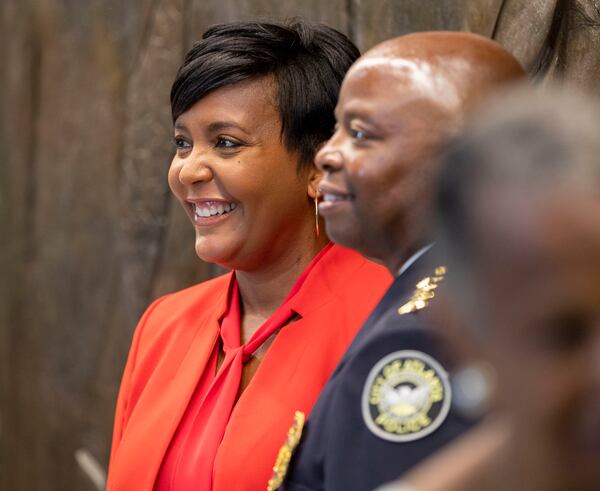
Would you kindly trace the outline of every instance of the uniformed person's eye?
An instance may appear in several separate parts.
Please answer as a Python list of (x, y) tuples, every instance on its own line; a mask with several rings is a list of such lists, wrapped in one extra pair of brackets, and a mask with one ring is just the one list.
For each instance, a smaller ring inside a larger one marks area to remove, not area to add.
[(366, 132), (360, 129), (351, 127), (350, 130), (350, 134), (353, 139), (358, 141), (362, 141), (367, 140), (368, 136)]
[(374, 136), (371, 132), (366, 130), (360, 122), (356, 120), (351, 120), (348, 125), (347, 131), (352, 140), (357, 143), (365, 142), (374, 138)]

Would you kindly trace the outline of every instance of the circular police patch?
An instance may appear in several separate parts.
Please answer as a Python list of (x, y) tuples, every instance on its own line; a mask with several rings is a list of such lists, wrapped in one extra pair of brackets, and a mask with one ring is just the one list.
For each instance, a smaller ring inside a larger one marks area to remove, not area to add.
[(411, 350), (404, 350), (389, 354), (379, 361), (371, 370), (366, 381), (361, 401), (363, 417), (368, 428), (377, 436), (386, 440), (396, 442), (406, 442), (419, 439), (433, 432), (443, 423), (449, 411), (451, 399), (451, 390), (447, 373), (437, 361), (422, 352)]

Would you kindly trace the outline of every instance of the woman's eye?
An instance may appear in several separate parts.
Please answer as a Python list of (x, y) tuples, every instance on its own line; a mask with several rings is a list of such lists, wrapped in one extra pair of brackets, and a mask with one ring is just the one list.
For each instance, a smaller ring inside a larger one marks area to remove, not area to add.
[(216, 147), (226, 149), (232, 149), (237, 148), (241, 146), (241, 143), (235, 140), (229, 138), (223, 137), (218, 137), (216, 143)]
[(174, 140), (174, 144), (177, 150), (187, 150), (191, 148), (191, 146), (190, 142), (189, 142), (183, 138), (179, 137), (175, 137)]

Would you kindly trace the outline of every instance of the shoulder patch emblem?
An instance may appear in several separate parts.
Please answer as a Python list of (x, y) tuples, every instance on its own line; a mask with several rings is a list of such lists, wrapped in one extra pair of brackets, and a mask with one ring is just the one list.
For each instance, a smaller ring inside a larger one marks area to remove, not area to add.
[(273, 470), (273, 475), (267, 485), (267, 491), (276, 491), (281, 485), (286, 475), (291, 458), (294, 451), (300, 441), (305, 420), (305, 414), (300, 411), (296, 411), (294, 415), (294, 421), (288, 432), (286, 441), (279, 451)]
[(435, 269), (433, 276), (426, 277), (416, 284), (416, 288), (408, 302), (407, 302), (398, 309), (398, 314), (403, 315), (425, 308), (430, 300), (435, 297), (435, 290), (440, 282), (444, 279), (446, 272), (446, 266), (440, 266)]
[(420, 439), (436, 430), (445, 420), (449, 412), (451, 400), (451, 390), (447, 373), (437, 361), (427, 354), (412, 350), (404, 350), (391, 353), (383, 358), (371, 369), (364, 387), (361, 401), (363, 418), (370, 431), (375, 435), (383, 439), (394, 442), (407, 442)]

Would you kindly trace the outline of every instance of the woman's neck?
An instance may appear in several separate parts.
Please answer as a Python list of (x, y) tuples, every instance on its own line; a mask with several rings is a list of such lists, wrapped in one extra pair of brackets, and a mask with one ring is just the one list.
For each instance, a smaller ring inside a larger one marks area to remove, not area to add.
[(292, 248), (279, 255), (276, 259), (258, 270), (250, 271), (236, 271), (236, 277), (240, 294), (242, 315), (242, 336), (247, 340), (258, 327), (275, 312), (282, 303), (301, 274), (312, 260), (327, 243), (328, 239), (323, 234), (318, 238), (314, 237), (314, 240), (301, 242), (300, 246)]

